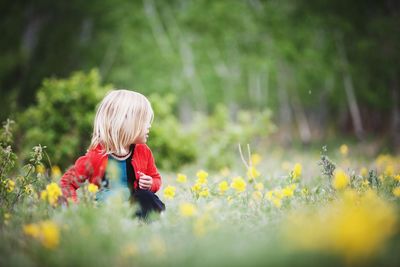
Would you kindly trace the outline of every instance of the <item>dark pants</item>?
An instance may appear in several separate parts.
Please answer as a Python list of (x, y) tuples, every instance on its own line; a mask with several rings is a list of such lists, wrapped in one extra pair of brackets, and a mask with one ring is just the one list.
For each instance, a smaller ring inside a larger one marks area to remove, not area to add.
[(165, 210), (165, 206), (163, 202), (159, 199), (157, 195), (150, 191), (138, 189), (133, 194), (131, 199), (131, 203), (135, 203), (139, 204), (139, 208), (136, 212), (135, 215), (140, 218), (147, 218), (147, 217), (151, 212), (155, 212), (160, 213), (160, 212)]

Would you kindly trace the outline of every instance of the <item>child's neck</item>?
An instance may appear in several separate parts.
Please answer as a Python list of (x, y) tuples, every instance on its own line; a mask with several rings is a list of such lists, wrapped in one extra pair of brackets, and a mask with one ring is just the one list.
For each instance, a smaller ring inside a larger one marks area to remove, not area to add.
[(119, 157), (123, 157), (128, 155), (130, 152), (130, 146), (126, 147), (123, 149), (123, 150), (118, 153), (112, 153), (115, 155)]

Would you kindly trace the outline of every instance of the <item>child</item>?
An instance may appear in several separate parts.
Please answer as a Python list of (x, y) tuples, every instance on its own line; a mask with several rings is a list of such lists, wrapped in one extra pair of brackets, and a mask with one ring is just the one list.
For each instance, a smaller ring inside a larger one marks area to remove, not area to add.
[(165, 210), (165, 206), (155, 194), (161, 186), (161, 177), (157, 170), (151, 150), (146, 144), (153, 117), (153, 112), (150, 102), (141, 93), (125, 90), (114, 90), (107, 94), (98, 107), (95, 118), (91, 143), (86, 154), (77, 159), (74, 166), (69, 169), (62, 177), (60, 183), (63, 196), (77, 202), (76, 189), (88, 179), (89, 183), (97, 185), (100, 189), (96, 196), (99, 201), (104, 200), (120, 189), (126, 189), (130, 200), (139, 204), (141, 209), (135, 214), (140, 217), (147, 217), (148, 213), (152, 211), (160, 212)]

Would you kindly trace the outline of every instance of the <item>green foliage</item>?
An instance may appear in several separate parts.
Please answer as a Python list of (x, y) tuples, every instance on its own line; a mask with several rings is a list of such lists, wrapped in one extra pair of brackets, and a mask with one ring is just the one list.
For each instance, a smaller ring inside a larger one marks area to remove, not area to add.
[(318, 163), (321, 167), (322, 168), (321, 173), (329, 178), (329, 180), (330, 182), (332, 178), (336, 167), (335, 163), (332, 162), (327, 155), (327, 148), (325, 145), (322, 149), (320, 160)]
[(163, 169), (170, 170), (179, 168), (188, 163), (191, 163), (197, 158), (196, 143), (194, 135), (184, 130), (179, 122), (173, 114), (172, 110), (177, 99), (171, 94), (165, 96), (161, 96), (157, 94), (153, 94), (149, 98), (155, 114), (155, 118), (150, 133), (149, 146), (150, 146), (156, 159), (157, 166)]
[[(72, 164), (78, 156), (85, 152), (90, 142), (96, 106), (111, 87), (101, 85), (99, 73), (94, 70), (88, 73), (77, 72), (67, 79), (46, 79), (37, 94), (37, 103), (25, 111), (19, 118), (20, 127), (19, 132), (22, 137), (22, 149), (26, 156), (30, 148), (37, 144), (41, 144), (47, 146), (47, 153), (52, 161), (63, 168)], [(151, 130), (150, 146), (153, 150), (159, 166), (164, 169), (175, 169), (186, 163), (192, 162), (196, 157), (195, 139), (192, 134), (183, 132), (180, 124), (172, 112), (176, 99), (171, 95), (164, 97), (155, 94), (150, 97), (155, 113), (155, 121)]]
[(218, 170), (224, 167), (232, 165), (238, 153), (238, 144), (255, 144), (259, 141), (266, 138), (275, 130), (275, 126), (272, 120), (272, 114), (270, 110), (266, 109), (260, 112), (253, 110), (239, 110), (235, 116), (231, 118), (228, 108), (222, 104), (218, 105), (213, 113), (208, 116), (198, 114), (194, 120), (186, 125), (179, 123), (173, 113), (173, 109), (176, 105), (176, 97), (171, 94), (162, 97), (154, 93), (150, 98), (155, 114), (155, 118), (151, 130), (151, 136), (149, 143), (156, 157), (157, 163), (162, 169), (171, 170), (179, 169), (184, 165), (196, 161), (210, 169), (214, 170)]
[(209, 168), (214, 170), (218, 170), (226, 166), (231, 166), (238, 154), (238, 144), (249, 144), (256, 145), (259, 140), (267, 138), (271, 133), (275, 131), (275, 126), (272, 120), (272, 114), (270, 110), (266, 109), (262, 111), (250, 110), (240, 110), (231, 118), (227, 107), (223, 105), (218, 105), (213, 114), (207, 117), (199, 115), (193, 125), (193, 130), (197, 135), (199, 162)]
[[(13, 135), (12, 130), (13, 121), (7, 120), (0, 132), (0, 216), (3, 216), (12, 212), (26, 200), (38, 200), (37, 193), (43, 188), (48, 181), (45, 178), (42, 173), (35, 172), (36, 168), (40, 168), (42, 166), (43, 154), (43, 147), (39, 146), (35, 146), (30, 154), (30, 158), (27, 164), (19, 168), (15, 172), (15, 168), (17, 157), (12, 148), (13, 144)], [(4, 222), (1, 220), (0, 224)]]
[(36, 96), (36, 104), (27, 109), (19, 118), (19, 133), (22, 137), (22, 151), (26, 151), (37, 144), (41, 144), (47, 146), (47, 153), (51, 155), (51, 159), (59, 165), (65, 167), (73, 163), (77, 156), (85, 152), (90, 142), (96, 106), (110, 88), (110, 86), (101, 86), (99, 73), (94, 69), (88, 73), (78, 72), (74, 74), (68, 79), (57, 79), (53, 78), (44, 80)]

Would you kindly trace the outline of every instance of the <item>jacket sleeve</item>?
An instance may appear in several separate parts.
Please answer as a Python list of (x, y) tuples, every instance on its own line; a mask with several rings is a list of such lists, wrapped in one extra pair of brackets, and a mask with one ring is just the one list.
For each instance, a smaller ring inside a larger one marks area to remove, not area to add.
[(152, 153), (150, 149), (148, 147), (148, 159), (147, 170), (147, 174), (153, 178), (153, 183), (150, 189), (153, 193), (156, 193), (160, 188), (162, 183), (161, 180), (161, 176), (159, 173), (155, 164), (155, 161)]
[(73, 166), (68, 169), (63, 175), (60, 180), (60, 186), (64, 197), (70, 198), (75, 202), (77, 202), (77, 195), (76, 191), (85, 180), (89, 178), (89, 177), (93, 171), (91, 170), (90, 163), (88, 153), (78, 159)]

